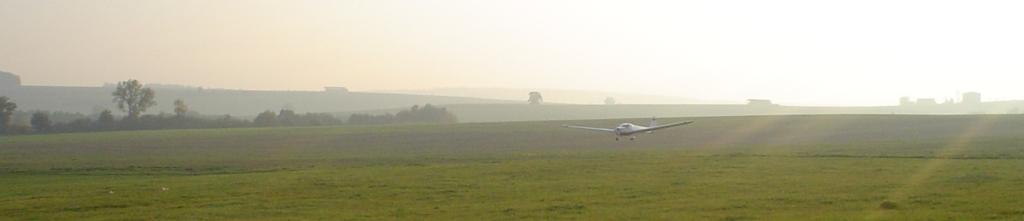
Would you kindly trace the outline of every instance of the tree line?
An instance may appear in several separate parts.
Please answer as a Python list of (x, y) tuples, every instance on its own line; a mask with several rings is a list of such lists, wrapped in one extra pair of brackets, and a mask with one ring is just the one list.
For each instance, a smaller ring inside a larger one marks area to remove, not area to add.
[[(129, 130), (186, 129), (253, 127), (322, 126), (348, 124), (436, 123), (457, 123), (457, 118), (445, 108), (437, 107), (427, 104), (422, 107), (418, 105), (394, 114), (389, 113), (380, 115), (364, 114), (353, 114), (345, 121), (327, 113), (307, 113), (301, 114), (289, 109), (283, 109), (279, 111), (265, 111), (260, 113), (252, 120), (237, 118), (230, 115), (216, 116), (204, 116), (190, 109), (186, 102), (179, 99), (174, 101), (173, 113), (143, 114), (150, 108), (156, 105), (156, 92), (134, 79), (117, 83), (115, 91), (111, 94), (118, 110), (124, 112), (125, 116), (119, 120), (111, 110), (104, 110), (94, 116), (90, 116), (74, 113), (40, 111), (29, 113), (19, 111), (16, 103), (7, 97), (0, 96), (0, 134), (60, 133)], [(27, 124), (14, 122), (15, 115), (31, 115)], [(58, 117), (62, 120), (52, 120)]]
[(376, 115), (372, 114), (353, 114), (349, 117), (348, 122), (354, 124), (382, 124), (405, 123), (457, 123), (457, 117), (445, 108), (441, 107), (435, 107), (429, 104), (427, 104), (421, 108), (417, 105), (407, 110), (400, 111), (396, 114), (389, 113)]

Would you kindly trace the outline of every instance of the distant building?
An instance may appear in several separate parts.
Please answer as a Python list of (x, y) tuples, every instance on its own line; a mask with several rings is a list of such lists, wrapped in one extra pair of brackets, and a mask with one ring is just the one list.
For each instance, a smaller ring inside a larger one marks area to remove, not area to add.
[(962, 99), (961, 103), (966, 104), (980, 104), (981, 102), (981, 94), (977, 92), (967, 92), (962, 95)]
[(917, 98), (916, 104), (921, 105), (936, 105), (938, 104), (935, 98), (919, 98), (918, 100)]
[(771, 100), (763, 99), (748, 99), (748, 105), (751, 106), (772, 106), (774, 105)]
[(12, 73), (0, 71), (0, 87), (16, 87), (21, 86), (21, 82), (19, 76)]
[(325, 92), (330, 93), (347, 93), (350, 91), (345, 87), (338, 87), (334, 86), (336, 87), (325, 87)]
[(909, 106), (914, 105), (914, 103), (911, 99), (910, 97), (901, 97), (900, 100), (900, 106)]

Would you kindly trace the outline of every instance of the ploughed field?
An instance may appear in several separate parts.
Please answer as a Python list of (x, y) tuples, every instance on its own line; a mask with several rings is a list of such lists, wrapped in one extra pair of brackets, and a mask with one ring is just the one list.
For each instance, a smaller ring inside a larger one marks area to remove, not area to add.
[(409, 125), (146, 131), (0, 137), (0, 220), (112, 220), (223, 219), (241, 220), (316, 219), (339, 220), (508, 220), (531, 219), (627, 220), (1024, 220), (1024, 116), (1003, 115), (947, 116), (875, 115), (825, 115), (821, 116), (770, 116), (662, 119), (661, 124), (679, 120), (696, 120), (691, 125), (640, 135), (637, 141), (615, 141), (611, 134), (561, 128), (562, 123), (609, 127), (625, 121), (646, 125), (646, 119), (426, 125)]

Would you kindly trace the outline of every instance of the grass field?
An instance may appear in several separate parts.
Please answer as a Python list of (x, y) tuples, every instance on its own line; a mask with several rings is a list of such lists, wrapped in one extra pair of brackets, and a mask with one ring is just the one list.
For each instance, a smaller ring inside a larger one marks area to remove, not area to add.
[[(560, 128), (565, 122), (538, 122), (431, 125), (365, 126), (121, 132), (0, 137), (0, 220), (157, 220), (178, 219), (285, 220), (306, 219), (349, 220), (506, 220), (533, 219), (628, 220), (1024, 220), (1024, 116), (964, 116), (838, 115), (693, 118), (697, 123), (644, 136), (633, 142), (615, 142), (611, 135)], [(624, 120), (575, 121), (570, 123), (610, 127)]]

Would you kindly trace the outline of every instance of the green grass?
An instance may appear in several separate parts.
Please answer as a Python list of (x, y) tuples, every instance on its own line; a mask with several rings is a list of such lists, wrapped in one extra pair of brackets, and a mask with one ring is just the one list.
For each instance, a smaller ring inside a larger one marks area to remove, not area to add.
[[(643, 220), (1024, 220), (1024, 125), (1022, 116), (793, 116), (696, 118), (696, 124), (642, 136), (635, 142), (617, 142), (607, 134), (558, 128), (566, 122), (536, 122), (436, 125), (351, 126), (346, 127), (152, 131), (0, 137), (0, 220), (126, 220), (207, 219), (256, 220), (268, 219), (387, 220), (515, 220), (524, 219)], [(570, 123), (610, 127), (623, 120), (601, 120)]]

